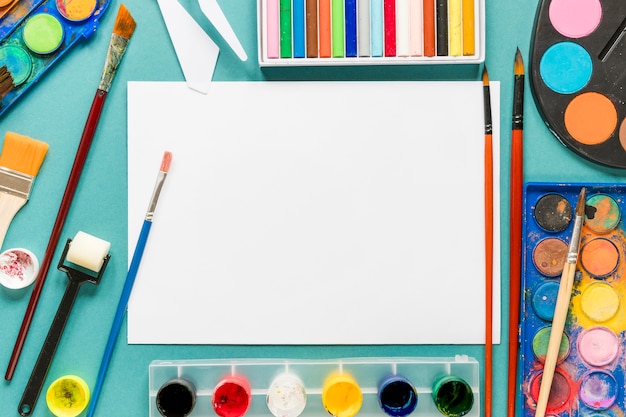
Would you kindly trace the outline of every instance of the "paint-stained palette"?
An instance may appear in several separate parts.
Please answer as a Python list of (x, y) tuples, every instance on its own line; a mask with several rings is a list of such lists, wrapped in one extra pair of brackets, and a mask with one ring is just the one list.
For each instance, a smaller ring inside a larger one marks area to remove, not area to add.
[(626, 330), (626, 284), (623, 280), (626, 269), (626, 236), (622, 216), (626, 211), (626, 186), (595, 184), (564, 184), (530, 183), (525, 187), (524, 206), (523, 308), (522, 339), (522, 407), (524, 417), (534, 416), (538, 394), (560, 279), (573, 227), (573, 209), (582, 186), (587, 189), (584, 226), (570, 308), (560, 348), (556, 371), (547, 409), (547, 415), (576, 417), (589, 416), (620, 416), (624, 414), (624, 375), (626, 360), (622, 354), (626, 342), (624, 334)]
[(548, 127), (562, 143), (583, 157), (599, 164), (619, 168), (626, 168), (626, 92), (623, 88), (626, 80), (626, 56), (624, 52), (626, 45), (626, 2), (622, 0), (541, 0), (538, 6), (531, 49), (531, 89), (539, 111)]
[(12, 77), (14, 88), (0, 100), (0, 116), (4, 113), (15, 101), (39, 80), (41, 76), (81, 38), (88, 38), (97, 28), (99, 20), (109, 4), (109, 0), (34, 0), (19, 3), (0, 19), (0, 66), (6, 66)]
[(479, 372), (477, 360), (459, 354), (455, 358), (429, 358), (407, 357), (327, 359), (322, 360), (260, 359), (153, 361), (149, 367), (150, 417), (188, 416), (193, 417), (308, 417), (330, 415), (341, 417), (365, 416), (392, 417), (412, 416), (419, 417), (480, 417)]

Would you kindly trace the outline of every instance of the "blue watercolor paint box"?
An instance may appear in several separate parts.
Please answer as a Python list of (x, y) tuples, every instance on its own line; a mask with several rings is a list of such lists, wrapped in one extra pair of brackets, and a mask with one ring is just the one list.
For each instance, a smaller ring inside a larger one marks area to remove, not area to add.
[[(175, 415), (187, 415), (191, 417), (231, 417), (235, 415), (242, 417), (307, 417), (333, 415), (341, 417), (362, 416), (409, 416), (424, 417), (459, 416), (480, 417), (479, 366), (476, 360), (465, 355), (457, 355), (451, 358), (405, 357), (380, 357), (308, 360), (294, 359), (261, 359), (161, 360), (153, 361), (149, 367), (149, 385), (150, 417), (169, 416), (167, 405), (176, 403)], [(219, 405), (234, 405), (235, 401), (229, 401), (219, 393), (229, 378), (238, 377), (236, 384), (245, 387), (238, 399), (245, 398), (248, 403), (239, 407), (236, 413), (224, 411)], [(331, 410), (332, 403), (339, 400), (346, 408)], [(296, 385), (285, 383), (285, 376), (291, 376)], [(330, 392), (335, 388), (343, 392), (334, 394)], [(351, 404), (358, 396), (360, 400), (357, 405)], [(402, 387), (411, 387), (407, 392)], [(183, 405), (191, 408), (182, 410)]]
[(586, 187), (585, 217), (571, 301), (546, 414), (550, 416), (587, 417), (624, 415), (625, 404), (624, 400), (626, 359), (624, 354), (626, 323), (626, 284), (622, 279), (626, 266), (626, 238), (622, 216), (626, 209), (626, 186), (610, 184), (567, 184), (529, 183), (525, 185), (524, 198), (521, 321), (520, 351), (521, 355), (521, 416), (534, 417), (543, 367), (560, 279), (573, 227), (577, 198), (582, 186)]
[(100, 18), (109, 4), (109, 0), (84, 0), (72, 2), (65, 0), (26, 0), (18, 2), (0, 22), (0, 66), (6, 66), (13, 79), (14, 88), (4, 96), (0, 102), (0, 116), (31, 87), (81, 38), (87, 39), (96, 31)]

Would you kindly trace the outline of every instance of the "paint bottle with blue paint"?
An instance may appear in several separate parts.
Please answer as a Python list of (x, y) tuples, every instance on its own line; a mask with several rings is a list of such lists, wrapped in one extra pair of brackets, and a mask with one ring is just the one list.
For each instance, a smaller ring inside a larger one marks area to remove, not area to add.
[(378, 401), (381, 408), (385, 413), (393, 417), (403, 417), (412, 413), (416, 408), (418, 401), (418, 394), (413, 384), (406, 378), (400, 375), (394, 374), (387, 377), (379, 384)]

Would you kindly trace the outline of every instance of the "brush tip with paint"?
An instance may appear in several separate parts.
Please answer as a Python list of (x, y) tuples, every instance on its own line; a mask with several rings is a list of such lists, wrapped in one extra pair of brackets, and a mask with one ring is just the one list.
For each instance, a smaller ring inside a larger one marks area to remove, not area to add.
[(124, 4), (121, 4), (119, 8), (118, 12), (114, 26), (113, 33), (126, 39), (130, 39), (136, 27), (136, 23), (132, 16)]
[(0, 248), (10, 224), (15, 215), (24, 204), (28, 201), (34, 180), (42, 164), (48, 149), (47, 143), (13, 132), (7, 132), (0, 157)]
[(170, 164), (171, 166), (172, 157), (172, 153), (168, 151), (165, 151), (162, 160), (160, 168), (160, 171), (165, 173), (169, 172)]

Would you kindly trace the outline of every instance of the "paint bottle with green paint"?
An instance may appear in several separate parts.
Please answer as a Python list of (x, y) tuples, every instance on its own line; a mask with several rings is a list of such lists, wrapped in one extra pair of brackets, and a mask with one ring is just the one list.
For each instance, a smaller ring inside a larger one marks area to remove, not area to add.
[(454, 375), (446, 375), (435, 380), (432, 391), (432, 395), (437, 408), (444, 416), (451, 417), (460, 417), (465, 415), (470, 412), (474, 403), (474, 395), (472, 389), (466, 381)]

